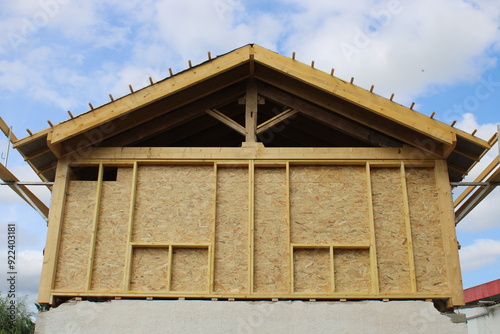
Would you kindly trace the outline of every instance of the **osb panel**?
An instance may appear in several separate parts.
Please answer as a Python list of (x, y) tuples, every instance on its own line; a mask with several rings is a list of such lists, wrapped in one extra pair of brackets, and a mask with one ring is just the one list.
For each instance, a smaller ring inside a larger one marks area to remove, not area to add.
[(227, 293), (232, 292), (243, 292), (248, 291), (248, 239), (249, 227), (248, 222), (249, 218), (248, 199), (248, 168), (219, 168), (217, 172), (217, 209), (215, 244), (214, 289), (215, 292)]
[(208, 292), (208, 249), (173, 248), (173, 261), (171, 283), (170, 291), (179, 291)]
[(296, 249), (295, 247), (293, 255), (293, 264), (294, 270), (293, 274), (294, 278), (294, 291), (297, 292), (324, 293), (332, 292), (331, 285), (331, 276), (330, 253), (329, 248), (305, 249)]
[(292, 166), (290, 175), (291, 183), (291, 237), (293, 243), (309, 243), (320, 244), (343, 243), (367, 243), (370, 239), (368, 220), (368, 197), (366, 173), (365, 167), (349, 166)]
[(412, 233), (414, 248), (415, 267), (417, 283), (417, 290), (421, 292), (426, 291), (444, 291), (448, 290), (442, 236), (441, 223), (439, 219), (438, 196), (436, 189), (435, 176), (433, 168), (408, 168), (406, 171)]
[(132, 264), (129, 289), (132, 291), (166, 291), (167, 290), (169, 258), (169, 252), (168, 248), (153, 248), (142, 247), (138, 248), (134, 248), (132, 255)]
[(85, 290), (85, 285), (87, 277), (88, 263), (93, 224), (95, 203), (97, 182), (91, 181), (69, 181), (66, 194), (66, 198), (59, 250), (59, 255), (57, 262), (55, 289), (60, 290), (81, 291)]
[(407, 292), (411, 291), (411, 285), (409, 267), (409, 257), (408, 253), (406, 223), (405, 218), (402, 186), (401, 181), (401, 173), (399, 168), (373, 168), (371, 171), (372, 195), (374, 216), (379, 282), (380, 292)]
[(286, 168), (255, 168), (255, 185), (254, 232), (254, 292), (286, 292), (289, 286), (288, 279), (288, 232), (287, 219)]
[(91, 239), (92, 234), (97, 182), (93, 181), (70, 181), (68, 185), (61, 235), (59, 253), (56, 272), (55, 286), (55, 290), (84, 291), (86, 283)]
[(210, 242), (210, 237), (213, 218), (214, 184), (213, 166), (139, 166), (138, 172), (137, 188), (133, 236), (133, 242), (189, 243)]
[(104, 181), (102, 187), (102, 193), (96, 239), (93, 271), (92, 276), (92, 290), (99, 290), (114, 291), (123, 289), (123, 279), (125, 264), (125, 258), (127, 243), (127, 238), (130, 204), (130, 199), (132, 180), (132, 168), (119, 168), (118, 171), (117, 181)]
[(369, 250), (343, 249), (334, 249), (335, 287), (335, 292), (354, 292), (359, 293), (366, 292), (370, 292), (371, 288), (370, 267)]

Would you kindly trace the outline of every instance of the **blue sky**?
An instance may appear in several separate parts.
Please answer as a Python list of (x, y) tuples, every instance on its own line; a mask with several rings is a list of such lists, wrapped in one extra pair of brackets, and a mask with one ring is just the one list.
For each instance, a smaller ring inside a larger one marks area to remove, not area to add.
[[(269, 1), (215, 0), (200, 1), (190, 0), (91, 0), (85, 1), (57, 0), (23, 0), (0, 2), (0, 115), (14, 130), (18, 137), (25, 137), (27, 128), (34, 132), (47, 127), (47, 120), (57, 123), (68, 118), (67, 109), (75, 115), (88, 110), (88, 101), (97, 106), (108, 101), (109, 92), (117, 97), (127, 93), (129, 84), (138, 89), (147, 84), (150, 75), (155, 81), (166, 77), (170, 67), (176, 72), (186, 68), (190, 59), (195, 64), (206, 60), (208, 50), (215, 56), (249, 43), (256, 43), (288, 56), (295, 50), (298, 60), (309, 63), (314, 59), (317, 68), (330, 72), (334, 67), (336, 75), (345, 80), (355, 77), (355, 83), (365, 88), (375, 85), (375, 93), (386, 97), (395, 92), (395, 101), (408, 106), (414, 101), (416, 110), (428, 115), (436, 111), (436, 118), (449, 124), (455, 119), (459, 128), (471, 132), (477, 128), (479, 137), (489, 140), (500, 120), (500, 33), (500, 5), (497, 0), (458, 1), (404, 0), (374, 1), (289, 0)], [(465, 288), (500, 278), (500, 192), (496, 189), (458, 228)], [(46, 231), (45, 222), (6, 187), (0, 189), (0, 240), (4, 245), (6, 225), (14, 221), (18, 227), (19, 265), (19, 291), (35, 301)], [(18, 154), (11, 151), (8, 166), (22, 180), (33, 181), (37, 178)], [(48, 204), (50, 197), (49, 192), (37, 187), (36, 191)], [(488, 163), (498, 151), (496, 147), (479, 167)], [(6, 152), (6, 140), (0, 136), (0, 152)], [(0, 260), (5, 258), (5, 252), (0, 252)]]

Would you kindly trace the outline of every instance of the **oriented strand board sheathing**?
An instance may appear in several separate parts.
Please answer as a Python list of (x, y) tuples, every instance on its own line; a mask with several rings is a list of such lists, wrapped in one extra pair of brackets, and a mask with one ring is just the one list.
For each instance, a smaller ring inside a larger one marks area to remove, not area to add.
[(368, 218), (368, 199), (365, 167), (353, 166), (291, 166), (290, 180), (291, 194), (291, 235), (292, 243), (326, 244), (345, 243), (369, 243), (370, 237)]
[(132, 168), (118, 168), (117, 181), (104, 181), (102, 187), (102, 193), (97, 232), (91, 290), (117, 291), (122, 289), (126, 250), (127, 244), (127, 225), (129, 213), (131, 184), (132, 180)]
[(288, 245), (287, 206), (286, 172), (286, 168), (255, 168), (255, 209), (254, 228), (254, 292), (286, 292), (288, 288)]
[(129, 289), (132, 291), (167, 291), (169, 256), (169, 252), (168, 248), (158, 248), (134, 247), (132, 255), (132, 264)]
[(214, 291), (222, 293), (235, 293), (248, 291), (248, 240), (249, 227), (248, 196), (249, 191), (248, 179), (248, 168), (224, 168), (217, 169), (217, 184), (216, 223), (215, 248), (214, 279)]
[(293, 266), (294, 270), (293, 274), (294, 280), (294, 292), (327, 293), (332, 292), (331, 287), (331, 277), (330, 252), (329, 248), (303, 249), (299, 249), (295, 248), (293, 254)]
[(407, 292), (411, 291), (411, 287), (406, 229), (405, 222), (403, 197), (400, 168), (371, 168), (372, 195), (374, 216), (379, 282), (379, 288), (381, 292)]
[(143, 243), (148, 242), (173, 243), (193, 243), (210, 242), (211, 229), (213, 218), (213, 196), (214, 178), (212, 166), (139, 166), (138, 173), (136, 206), (133, 230), (133, 241)]
[(445, 291), (448, 289), (447, 282), (447, 278), (442, 237), (442, 227), (439, 219), (438, 196), (436, 189), (435, 176), (433, 168), (408, 168), (406, 171), (413, 244), (414, 246), (415, 267), (417, 283), (417, 291), (421, 292), (426, 291)]
[(356, 292), (354, 293), (370, 292), (371, 288), (370, 267), (369, 252), (368, 250), (354, 249), (334, 249), (334, 256), (335, 280), (335, 288), (336, 292)]
[(173, 291), (208, 292), (208, 250), (200, 248), (173, 248), (171, 283), (170, 290)]
[(97, 182), (93, 181), (70, 181), (68, 185), (61, 236), (55, 286), (55, 290), (80, 291), (84, 291), (86, 282), (91, 239), (96, 196), (96, 190)]

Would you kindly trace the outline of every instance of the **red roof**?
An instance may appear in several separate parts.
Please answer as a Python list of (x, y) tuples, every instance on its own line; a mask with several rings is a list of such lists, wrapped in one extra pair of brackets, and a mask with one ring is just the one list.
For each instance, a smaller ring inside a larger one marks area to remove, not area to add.
[(476, 286), (469, 288), (464, 290), (465, 299), (465, 303), (468, 303), (495, 296), (500, 294), (500, 279), (498, 279), (493, 281)]

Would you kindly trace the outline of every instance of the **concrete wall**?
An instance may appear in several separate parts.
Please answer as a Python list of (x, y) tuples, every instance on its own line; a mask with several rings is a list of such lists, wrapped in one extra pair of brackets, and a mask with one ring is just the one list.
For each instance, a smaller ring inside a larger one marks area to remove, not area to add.
[(494, 334), (499, 333), (500, 329), (500, 304), (498, 304), (493, 306), (485, 307), (468, 308), (460, 309), (459, 312), (465, 314), (467, 317), (467, 325), (469, 334)]
[(148, 301), (144, 300), (114, 300), (109, 302), (96, 303), (87, 301), (69, 302), (47, 312), (39, 313), (35, 333), (188, 333), (192, 334), (201, 333), (235, 334), (260, 333), (314, 334), (319, 333), (439, 333), (467, 334), (466, 323), (453, 323), (450, 318), (438, 312), (431, 302), (417, 301), (405, 301), (315, 302), (289, 301), (267, 302), (171, 300)]

